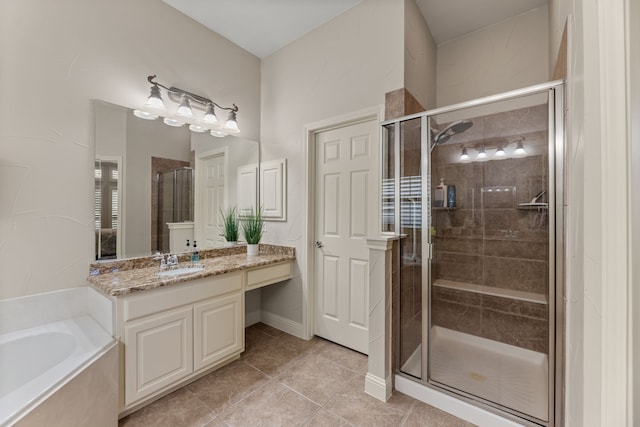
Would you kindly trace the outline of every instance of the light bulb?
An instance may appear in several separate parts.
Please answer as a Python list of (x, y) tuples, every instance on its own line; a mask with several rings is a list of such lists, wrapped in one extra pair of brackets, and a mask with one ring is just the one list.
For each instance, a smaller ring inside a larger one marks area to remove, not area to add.
[(229, 113), (228, 119), (223, 127), (223, 130), (228, 133), (238, 133), (240, 132), (236, 119), (236, 112), (232, 110)]
[(166, 109), (163, 101), (161, 95), (159, 85), (152, 85), (150, 90), (150, 94), (144, 106), (146, 109), (150, 109), (156, 111), (165, 111)]
[(180, 127), (184, 125), (186, 123), (185, 122), (175, 119), (169, 117), (165, 117), (163, 120), (164, 123), (169, 126), (176, 127)]
[(513, 152), (517, 155), (522, 155), (526, 154), (526, 152), (523, 146), (523, 142), (519, 140), (516, 150)]
[(495, 156), (498, 157), (503, 157), (505, 156), (505, 152), (503, 147), (499, 147), (496, 151)]
[(196, 124), (190, 124), (189, 126), (189, 130), (193, 132), (202, 133), (208, 130), (204, 127)]
[(218, 122), (217, 117), (215, 113), (215, 109), (213, 104), (209, 103), (208, 105), (207, 103), (206, 111), (203, 117), (203, 121), (205, 124), (212, 125), (216, 125)]
[(193, 118), (193, 114), (188, 97), (187, 96), (183, 94), (181, 97), (180, 103), (178, 108), (175, 115), (184, 118), (189, 119)]
[(463, 148), (460, 156), (460, 160), (463, 161), (468, 161), (470, 158), (467, 152), (467, 149), (465, 148)]
[(484, 148), (481, 148), (478, 153), (477, 157), (478, 158), (476, 159), (483, 160), (487, 159), (487, 155)]
[(136, 117), (147, 120), (154, 120), (160, 117), (156, 114), (151, 113), (146, 111), (135, 109), (137, 110), (133, 110), (133, 113)]

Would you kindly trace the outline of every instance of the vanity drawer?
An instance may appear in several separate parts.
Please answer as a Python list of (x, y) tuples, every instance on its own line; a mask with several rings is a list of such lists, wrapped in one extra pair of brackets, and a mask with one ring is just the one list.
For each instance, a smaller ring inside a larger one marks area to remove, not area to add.
[(122, 315), (125, 322), (152, 314), (217, 296), (242, 289), (242, 272), (235, 272), (216, 276), (198, 279), (185, 283), (177, 284), (137, 293), (122, 298)]
[(247, 273), (247, 290), (257, 288), (289, 279), (292, 277), (292, 261), (288, 261), (283, 263), (262, 267), (250, 270)]

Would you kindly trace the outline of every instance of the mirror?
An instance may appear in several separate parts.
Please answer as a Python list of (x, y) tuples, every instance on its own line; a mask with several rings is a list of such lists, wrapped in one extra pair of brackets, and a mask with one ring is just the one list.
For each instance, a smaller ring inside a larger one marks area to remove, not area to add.
[(258, 184), (259, 142), (234, 136), (214, 137), (207, 133), (193, 133), (186, 127), (170, 127), (157, 120), (145, 120), (135, 117), (130, 109), (101, 101), (95, 101), (95, 183), (94, 204), (96, 260), (107, 260), (151, 255), (159, 250), (164, 253), (185, 250), (186, 239), (197, 239), (199, 248), (223, 247), (224, 241), (220, 227), (220, 211), (234, 206), (240, 211), (258, 205)]

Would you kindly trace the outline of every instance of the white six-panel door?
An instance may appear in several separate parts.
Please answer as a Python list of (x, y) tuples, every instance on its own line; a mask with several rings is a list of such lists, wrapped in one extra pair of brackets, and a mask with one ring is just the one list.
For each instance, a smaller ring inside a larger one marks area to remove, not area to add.
[(203, 209), (201, 218), (205, 219), (202, 230), (205, 242), (199, 242), (199, 247), (204, 248), (209, 248), (217, 246), (224, 241), (221, 230), (221, 221), (220, 210), (224, 208), (225, 198), (225, 156), (221, 154), (207, 159), (203, 162), (205, 171), (204, 182), (204, 190), (202, 208)]
[(315, 334), (363, 353), (368, 354), (368, 297), (369, 275), (367, 237), (377, 234), (377, 213), (379, 130), (378, 121), (373, 120), (317, 133), (315, 137), (315, 282)]

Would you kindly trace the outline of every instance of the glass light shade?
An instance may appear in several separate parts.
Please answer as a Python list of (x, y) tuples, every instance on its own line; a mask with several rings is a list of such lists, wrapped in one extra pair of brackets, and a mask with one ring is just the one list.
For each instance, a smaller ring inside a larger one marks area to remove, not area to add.
[(196, 124), (190, 124), (189, 126), (189, 130), (193, 132), (202, 133), (208, 130), (204, 127)]
[(136, 117), (147, 120), (154, 120), (160, 117), (156, 114), (141, 110), (133, 110), (133, 113)]
[(217, 117), (215, 113), (215, 109), (213, 104), (208, 104), (205, 113), (203, 117), (203, 122), (208, 125), (214, 125), (218, 124), (218, 122)]
[(212, 130), (211, 129), (210, 134), (215, 137), (221, 138), (227, 135), (223, 132), (218, 130)]
[(163, 101), (161, 95), (159, 87), (157, 85), (153, 85), (150, 90), (150, 94), (144, 106), (146, 109), (150, 109), (156, 111), (165, 111), (166, 109)]
[(485, 148), (481, 148), (478, 153), (477, 158), (477, 159), (482, 160), (487, 159), (487, 155), (484, 149)]
[(184, 118), (189, 119), (193, 118), (193, 114), (188, 97), (182, 94), (179, 106), (175, 114), (180, 117)]
[(470, 158), (467, 152), (467, 149), (465, 148), (463, 148), (462, 151), (460, 158), (461, 161), (468, 161)]
[(169, 126), (175, 127), (179, 127), (184, 125), (186, 123), (182, 121), (168, 117), (165, 117), (163, 120), (164, 123)]
[(522, 155), (526, 154), (526, 151), (523, 146), (523, 144), (520, 140), (520, 142), (518, 142), (516, 150), (513, 152), (517, 155)]
[(238, 133), (240, 132), (236, 119), (236, 112), (234, 111), (230, 111), (229, 114), (228, 119), (223, 127), (223, 130), (228, 133)]
[(495, 156), (498, 157), (503, 157), (505, 156), (505, 152), (503, 148), (501, 147), (499, 147), (496, 151)]

